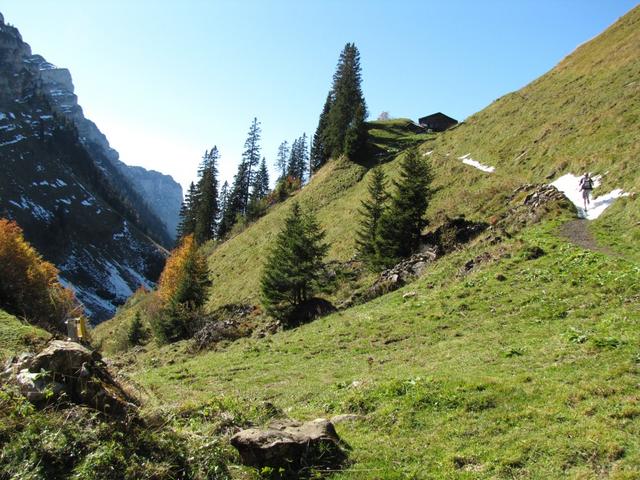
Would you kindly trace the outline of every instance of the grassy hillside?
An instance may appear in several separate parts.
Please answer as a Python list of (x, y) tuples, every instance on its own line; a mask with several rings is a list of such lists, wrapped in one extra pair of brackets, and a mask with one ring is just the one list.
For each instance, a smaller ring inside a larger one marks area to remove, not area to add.
[(9, 314), (0, 309), (0, 363), (12, 356), (23, 352), (31, 350), (36, 346), (42, 344), (52, 336), (42, 329), (24, 323), (14, 316)]
[[(556, 236), (557, 221), (527, 231), (519, 238), (494, 247), (482, 242), (442, 260), (418, 282), (371, 302), (263, 340), (245, 339), (220, 350), (192, 357), (179, 345), (141, 355), (130, 373), (164, 405), (202, 404), (212, 398), (234, 398), (249, 405), (268, 400), (296, 419), (349, 413), (363, 414), (364, 420), (339, 425), (339, 432), (352, 447), (353, 467), (338, 478), (559, 478), (566, 475), (571, 478), (636, 478), (640, 473), (640, 399), (637, 394), (640, 357), (638, 328), (640, 271), (637, 264), (617, 257), (585, 251)], [(465, 276), (459, 274), (461, 266), (485, 251), (492, 259)], [(547, 252), (541, 258), (530, 259), (533, 245)]]
[[(506, 95), (453, 130), (423, 139), (422, 152), (429, 155), (434, 168), (436, 193), (428, 213), (432, 218), (440, 211), (452, 216), (460, 212), (483, 220), (501, 211), (514, 188), (526, 182), (546, 183), (565, 173), (588, 170), (605, 175), (601, 187), (593, 193), (598, 195), (619, 187), (629, 192), (640, 192), (640, 178), (637, 167), (640, 150), (637, 134), (640, 127), (640, 6), (600, 36), (577, 49), (550, 72), (519, 91)], [(347, 260), (355, 253), (353, 235), (360, 203), (366, 194), (366, 168), (346, 161), (336, 161), (323, 168), (295, 198), (315, 209), (331, 244), (329, 259)], [(210, 266), (216, 281), (209, 305), (213, 307), (239, 300), (255, 302), (259, 275), (266, 250), (280, 226), (290, 202), (286, 202), (232, 240), (224, 244), (210, 256)], [(640, 238), (640, 209), (635, 197), (618, 200), (594, 226), (603, 241), (631, 253)], [(411, 134), (410, 122), (401, 121), (373, 122), (370, 129), (371, 142), (379, 148), (380, 156), (371, 158), (368, 164), (391, 159), (411, 141), (420, 140), (420, 136)], [(476, 160), (496, 168), (495, 173), (486, 173), (464, 164), (457, 158), (468, 153)], [(385, 166), (392, 177), (398, 162), (393, 160)]]
[[(640, 192), (640, 177), (637, 166), (640, 150), (637, 134), (640, 128), (640, 8), (638, 6), (601, 35), (584, 44), (568, 56), (555, 68), (519, 91), (506, 95), (471, 117), (456, 129), (438, 137), (433, 154), (434, 163), (443, 174), (438, 176), (438, 181), (445, 191), (451, 189), (451, 179), (455, 178), (455, 195), (439, 198), (439, 207), (470, 212), (490, 212), (492, 194), (500, 195), (514, 185), (526, 182), (547, 182), (569, 172), (577, 174), (587, 170), (604, 175), (602, 185), (593, 194), (598, 195), (619, 187), (634, 193)], [(632, 247), (640, 241), (640, 208), (635, 196), (617, 202), (593, 226), (607, 243), (618, 244), (619, 248)], [(462, 172), (472, 167), (461, 164), (457, 158), (468, 153), (482, 163), (497, 167), (493, 175), (476, 170), (472, 176)]]
[[(640, 246), (640, 208), (635, 194), (615, 202), (597, 221), (580, 223), (583, 248), (562, 234), (575, 212), (558, 207), (539, 223), (497, 242), (492, 231), (434, 263), (419, 280), (395, 292), (294, 329), (260, 339), (247, 338), (194, 355), (188, 342), (124, 353), (120, 363), (148, 395), (147, 410), (161, 407), (173, 412), (202, 411), (213, 400), (244, 406), (248, 413), (267, 401), (293, 418), (308, 419), (346, 413), (361, 414), (360, 420), (337, 425), (339, 434), (352, 446), (350, 467), (333, 478), (365, 479), (436, 478), (519, 478), (640, 479), (640, 398), (638, 391), (640, 368)], [(380, 159), (391, 179), (396, 174), (398, 159), (405, 147), (416, 143), (433, 164), (436, 192), (427, 213), (430, 218), (459, 214), (484, 221), (505, 211), (513, 189), (527, 182), (547, 183), (565, 173), (589, 170), (605, 175), (596, 196), (617, 187), (636, 193), (640, 187), (637, 168), (640, 107), (638, 97), (640, 65), (640, 8), (635, 9), (601, 36), (584, 45), (547, 74), (520, 91), (505, 96), (448, 133), (420, 137), (405, 120), (370, 123), (370, 140), (377, 150), (364, 166), (342, 159), (328, 163), (294, 198), (317, 212), (331, 246), (329, 259), (348, 260), (354, 253), (353, 233), (361, 200), (365, 197), (368, 168)], [(264, 256), (289, 207), (289, 200), (212, 252), (208, 261), (215, 279), (209, 309), (231, 302), (258, 302), (258, 281)], [(496, 170), (491, 174), (463, 164), (459, 157), (466, 154)], [(235, 466), (229, 470), (232, 478), (256, 478), (250, 471)], [(99, 328), (109, 336), (130, 312)], [(267, 418), (247, 413), (248, 420), (263, 424)]]
[(401, 119), (385, 122), (371, 122), (369, 132), (374, 154), (369, 160), (369, 165), (361, 165), (342, 159), (331, 162), (312, 177), (311, 182), (289, 200), (275, 207), (264, 217), (232, 239), (222, 244), (209, 258), (209, 264), (213, 277), (214, 284), (208, 306), (212, 309), (226, 303), (241, 302), (258, 303), (259, 278), (266, 254), (282, 225), (292, 201), (298, 201), (305, 207), (314, 210), (326, 233), (326, 241), (330, 244), (329, 259), (338, 260), (348, 260), (354, 253), (353, 231), (361, 201), (366, 195), (366, 181), (362, 181), (371, 165), (394, 157), (397, 153), (411, 145), (417, 145), (434, 136), (427, 134), (416, 134), (411, 131), (409, 120)]

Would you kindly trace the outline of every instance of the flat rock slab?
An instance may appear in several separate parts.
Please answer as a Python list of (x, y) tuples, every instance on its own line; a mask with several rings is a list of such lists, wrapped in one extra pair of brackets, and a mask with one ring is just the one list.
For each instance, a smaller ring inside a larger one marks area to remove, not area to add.
[(231, 439), (231, 443), (238, 451), (245, 465), (260, 468), (264, 467), (283, 468), (288, 472), (293, 473), (313, 469), (318, 470), (339, 468), (346, 459), (346, 453), (341, 449), (342, 443), (332, 423), (325, 419), (317, 419), (309, 422), (281, 421), (263, 429), (253, 428), (241, 431), (234, 435)]

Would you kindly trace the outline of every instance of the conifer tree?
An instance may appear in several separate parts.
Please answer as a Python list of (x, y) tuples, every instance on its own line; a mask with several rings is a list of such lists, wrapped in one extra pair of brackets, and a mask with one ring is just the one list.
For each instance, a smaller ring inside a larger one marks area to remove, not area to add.
[(229, 186), (228, 181), (225, 180), (221, 187), (218, 195), (219, 201), (219, 206), (217, 219), (216, 224), (218, 227), (218, 236), (220, 236), (219, 229), (220, 231), (220, 225), (222, 221), (223, 216), (228, 204), (230, 192), (229, 191)]
[(343, 154), (348, 154), (355, 158), (360, 154), (366, 138), (366, 130), (364, 124), (367, 114), (366, 104), (361, 90), (361, 71), (359, 51), (354, 43), (347, 43), (341, 53), (337, 67), (333, 77), (333, 84), (324, 106), (314, 138), (315, 149), (312, 156), (314, 167), (319, 168), (330, 157), (337, 157)]
[(358, 160), (364, 154), (366, 145), (367, 135), (367, 130), (365, 122), (366, 118), (366, 114), (365, 107), (360, 102), (356, 107), (353, 120), (347, 130), (345, 137), (345, 147), (344, 152), (351, 160)]
[(287, 174), (288, 163), (290, 152), (290, 148), (288, 142), (285, 140), (279, 145), (278, 150), (276, 157), (276, 167), (279, 173), (278, 181), (282, 180)]
[(259, 169), (257, 170), (251, 195), (246, 215), (248, 220), (252, 221), (262, 216), (266, 213), (267, 205), (265, 198), (269, 192), (269, 177), (265, 159), (263, 156)]
[(309, 155), (307, 145), (307, 139), (306, 134), (304, 134), (294, 141), (291, 148), (291, 151), (287, 169), (287, 176), (299, 180), (301, 184), (304, 183), (306, 171), (309, 159)]
[(310, 153), (310, 174), (312, 174), (325, 164), (329, 158), (329, 154), (327, 150), (326, 143), (327, 118), (333, 102), (332, 92), (329, 92), (319, 119), (318, 125), (312, 140), (312, 147)]
[(234, 181), (228, 196), (222, 216), (218, 231), (218, 235), (222, 238), (229, 233), (237, 221), (238, 217), (245, 214), (247, 205), (244, 203), (245, 193), (249, 187), (247, 183), (248, 179), (245, 162), (241, 162), (238, 167), (238, 171), (234, 177)]
[(269, 192), (269, 177), (267, 168), (266, 163), (266, 159), (263, 157), (255, 177), (254, 182), (252, 193), (252, 198), (259, 200), (264, 198)]
[(416, 251), (420, 243), (421, 230), (428, 224), (424, 217), (431, 193), (429, 188), (432, 177), (429, 165), (414, 147), (406, 153), (400, 165), (400, 174), (398, 180), (393, 182), (395, 191), (391, 198), (390, 205), (379, 220), (377, 229), (376, 254), (380, 266), (388, 267), (396, 263), (402, 258), (409, 256)]
[(135, 315), (129, 326), (127, 334), (127, 340), (129, 345), (132, 346), (140, 345), (146, 336), (139, 311), (136, 311)]
[(371, 178), (368, 185), (368, 190), (369, 196), (366, 200), (362, 201), (361, 208), (359, 212), (361, 216), (360, 225), (357, 235), (356, 240), (358, 255), (368, 264), (375, 267), (376, 263), (376, 244), (378, 240), (378, 226), (381, 218), (384, 214), (388, 197), (386, 190), (386, 180), (385, 175), (381, 167), (377, 166), (371, 172)]
[(219, 235), (223, 237), (229, 232), (240, 216), (246, 215), (251, 193), (251, 189), (254, 184), (256, 172), (258, 166), (261, 158), (260, 153), (260, 147), (259, 143), (261, 134), (260, 123), (254, 118), (249, 130), (248, 136), (245, 142), (244, 150), (241, 161), (234, 179), (233, 185), (221, 219), (219, 230)]
[(194, 233), (196, 222), (195, 214), (197, 210), (197, 201), (198, 197), (196, 185), (192, 182), (191, 183), (189, 189), (186, 194), (181, 207), (179, 215), (180, 220), (179, 222), (177, 235), (178, 239), (183, 238), (188, 235)]
[(242, 213), (245, 213), (250, 197), (250, 189), (254, 184), (256, 172), (261, 158), (259, 141), (260, 143), (261, 133), (260, 124), (255, 117), (250, 127), (244, 147), (245, 149), (242, 156), (242, 162), (245, 166), (243, 170), (246, 177), (242, 183), (243, 190), (243, 204)]
[(323, 242), (324, 234), (312, 213), (304, 213), (296, 201), (295, 202), (267, 258), (261, 280), (261, 289), (263, 305), (270, 314), (284, 321), (291, 321), (290, 314), (299, 306), (303, 304), (312, 297), (317, 287), (319, 276), (323, 266), (322, 261), (328, 250), (328, 245)]
[(195, 223), (194, 234), (196, 242), (200, 244), (214, 238), (216, 231), (216, 220), (218, 216), (218, 203), (217, 162), (219, 158), (219, 152), (215, 145), (208, 153), (206, 151), (199, 169), (200, 178), (197, 185), (198, 201), (195, 211)]

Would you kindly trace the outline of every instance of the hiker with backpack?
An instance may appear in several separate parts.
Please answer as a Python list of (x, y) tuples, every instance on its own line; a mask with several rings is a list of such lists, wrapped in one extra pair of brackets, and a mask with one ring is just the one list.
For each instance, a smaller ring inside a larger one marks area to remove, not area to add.
[(594, 185), (593, 179), (588, 172), (585, 172), (583, 177), (580, 179), (579, 186), (579, 190), (582, 191), (582, 195), (584, 203), (584, 210), (587, 211), (587, 208), (590, 203), (590, 196), (593, 189)]

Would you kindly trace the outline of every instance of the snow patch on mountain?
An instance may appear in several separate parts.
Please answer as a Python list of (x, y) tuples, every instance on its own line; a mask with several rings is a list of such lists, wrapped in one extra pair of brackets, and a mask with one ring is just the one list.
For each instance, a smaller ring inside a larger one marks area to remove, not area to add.
[(16, 136), (11, 140), (0, 143), (0, 147), (4, 147), (5, 146), (14, 144), (26, 139), (28, 138), (21, 134), (19, 134)]
[(128, 284), (123, 278), (120, 273), (119, 269), (113, 264), (109, 262), (104, 263), (105, 270), (108, 274), (108, 280), (111, 286), (110, 291), (114, 293), (116, 297), (119, 301), (123, 301), (133, 294), (132, 290)]

